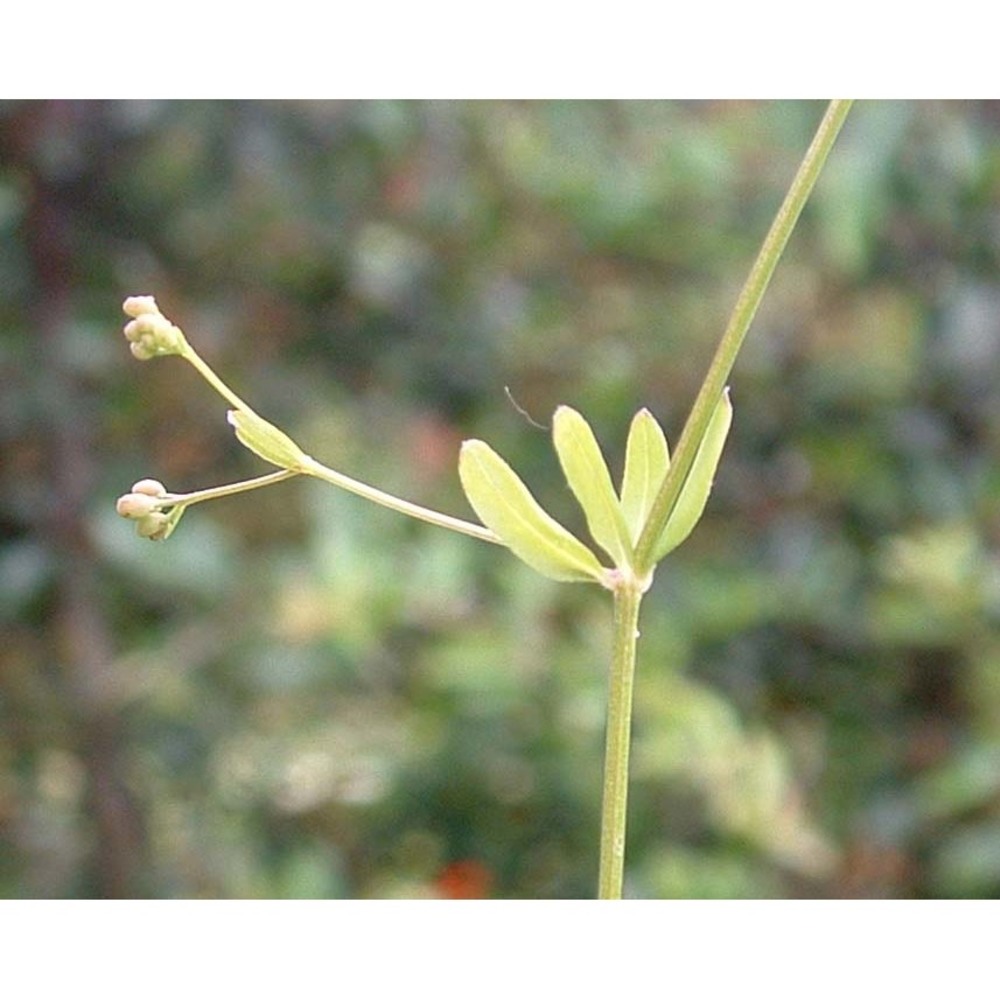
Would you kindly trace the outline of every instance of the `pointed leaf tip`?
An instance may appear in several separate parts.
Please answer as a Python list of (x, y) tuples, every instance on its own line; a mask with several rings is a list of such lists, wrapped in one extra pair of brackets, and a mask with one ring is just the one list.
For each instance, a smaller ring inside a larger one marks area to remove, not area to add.
[(717, 403), (675, 507), (659, 540), (653, 551), (653, 559), (658, 561), (684, 541), (702, 516), (711, 490), (715, 474), (732, 421), (733, 410), (727, 386)]
[(633, 544), (637, 542), (647, 521), (649, 513), (669, 468), (669, 451), (666, 437), (659, 423), (647, 408), (643, 408), (635, 414), (631, 424), (627, 441), (621, 492), (621, 505)]

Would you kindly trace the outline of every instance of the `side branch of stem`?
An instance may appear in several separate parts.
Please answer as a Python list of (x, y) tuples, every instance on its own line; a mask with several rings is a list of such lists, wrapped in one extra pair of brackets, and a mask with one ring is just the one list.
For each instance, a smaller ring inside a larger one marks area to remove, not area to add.
[(330, 468), (315, 460), (310, 458), (301, 471), (402, 514), (482, 540), (496, 544), (503, 544), (499, 537), (489, 529), (474, 523), (429, 509), (387, 493)]

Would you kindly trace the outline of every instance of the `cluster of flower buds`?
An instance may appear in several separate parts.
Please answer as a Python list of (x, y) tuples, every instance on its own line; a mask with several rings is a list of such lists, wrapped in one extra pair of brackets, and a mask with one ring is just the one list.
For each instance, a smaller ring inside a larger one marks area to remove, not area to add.
[(130, 492), (118, 498), (116, 508), (119, 515), (135, 521), (138, 535), (154, 541), (164, 540), (172, 530), (178, 518), (163, 511), (163, 507), (172, 505), (174, 500), (161, 482), (153, 479), (144, 479), (134, 484)]
[(123, 310), (131, 319), (124, 328), (125, 337), (129, 341), (132, 354), (139, 360), (147, 360), (159, 356), (178, 355), (183, 352), (186, 342), (181, 330), (164, 317), (152, 296), (133, 296), (126, 299), (123, 305)]

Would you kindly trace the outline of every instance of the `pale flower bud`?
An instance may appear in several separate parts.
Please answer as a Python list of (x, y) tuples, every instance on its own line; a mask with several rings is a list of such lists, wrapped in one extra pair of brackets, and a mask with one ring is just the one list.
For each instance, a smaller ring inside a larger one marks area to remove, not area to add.
[(152, 313), (159, 313), (159, 309), (153, 296), (132, 296), (127, 298), (123, 304), (123, 311), (131, 317), (136, 318), (141, 315)]
[(154, 479), (147, 478), (136, 482), (132, 487), (132, 493), (146, 494), (155, 497), (162, 497), (166, 495), (166, 488), (161, 482)]
[(119, 515), (132, 519), (144, 518), (158, 509), (160, 501), (155, 497), (143, 492), (131, 492), (118, 498), (116, 505), (116, 510)]
[(137, 525), (137, 532), (140, 537), (155, 541), (163, 540), (171, 530), (171, 523), (168, 515), (158, 511), (150, 514), (139, 521)]
[(124, 326), (124, 335), (130, 343), (130, 350), (138, 360), (148, 360), (154, 357), (183, 353), (185, 342), (182, 332), (159, 312), (152, 297), (135, 297), (126, 301), (124, 310), (135, 317)]

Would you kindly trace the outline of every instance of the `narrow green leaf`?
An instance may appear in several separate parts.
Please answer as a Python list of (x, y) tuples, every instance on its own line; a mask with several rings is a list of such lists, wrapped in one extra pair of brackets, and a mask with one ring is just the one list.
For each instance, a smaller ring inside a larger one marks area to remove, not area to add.
[(649, 410), (643, 407), (633, 418), (628, 436), (621, 492), (621, 505), (633, 545), (637, 542), (646, 522), (650, 510), (669, 468), (669, 451), (667, 441), (661, 426)]
[(685, 540), (701, 517), (707, 503), (714, 477), (732, 421), (732, 408), (727, 387), (715, 408), (704, 437), (700, 443), (692, 466), (670, 518), (653, 552), (653, 558), (657, 561)]
[(265, 460), (279, 467), (293, 470), (300, 469), (306, 461), (307, 457), (285, 433), (250, 410), (228, 410), (227, 416), (228, 422), (233, 426), (237, 439), (247, 448)]
[(570, 487), (584, 512), (591, 535), (613, 560), (617, 567), (630, 565), (633, 549), (628, 527), (608, 469), (593, 431), (581, 414), (567, 406), (559, 406), (553, 418), (553, 440), (562, 467)]
[(562, 581), (603, 581), (606, 572), (591, 551), (542, 509), (519, 477), (489, 445), (479, 440), (468, 440), (462, 443), (459, 460), (459, 475), (466, 496), (479, 517), (519, 558), (545, 576)]

